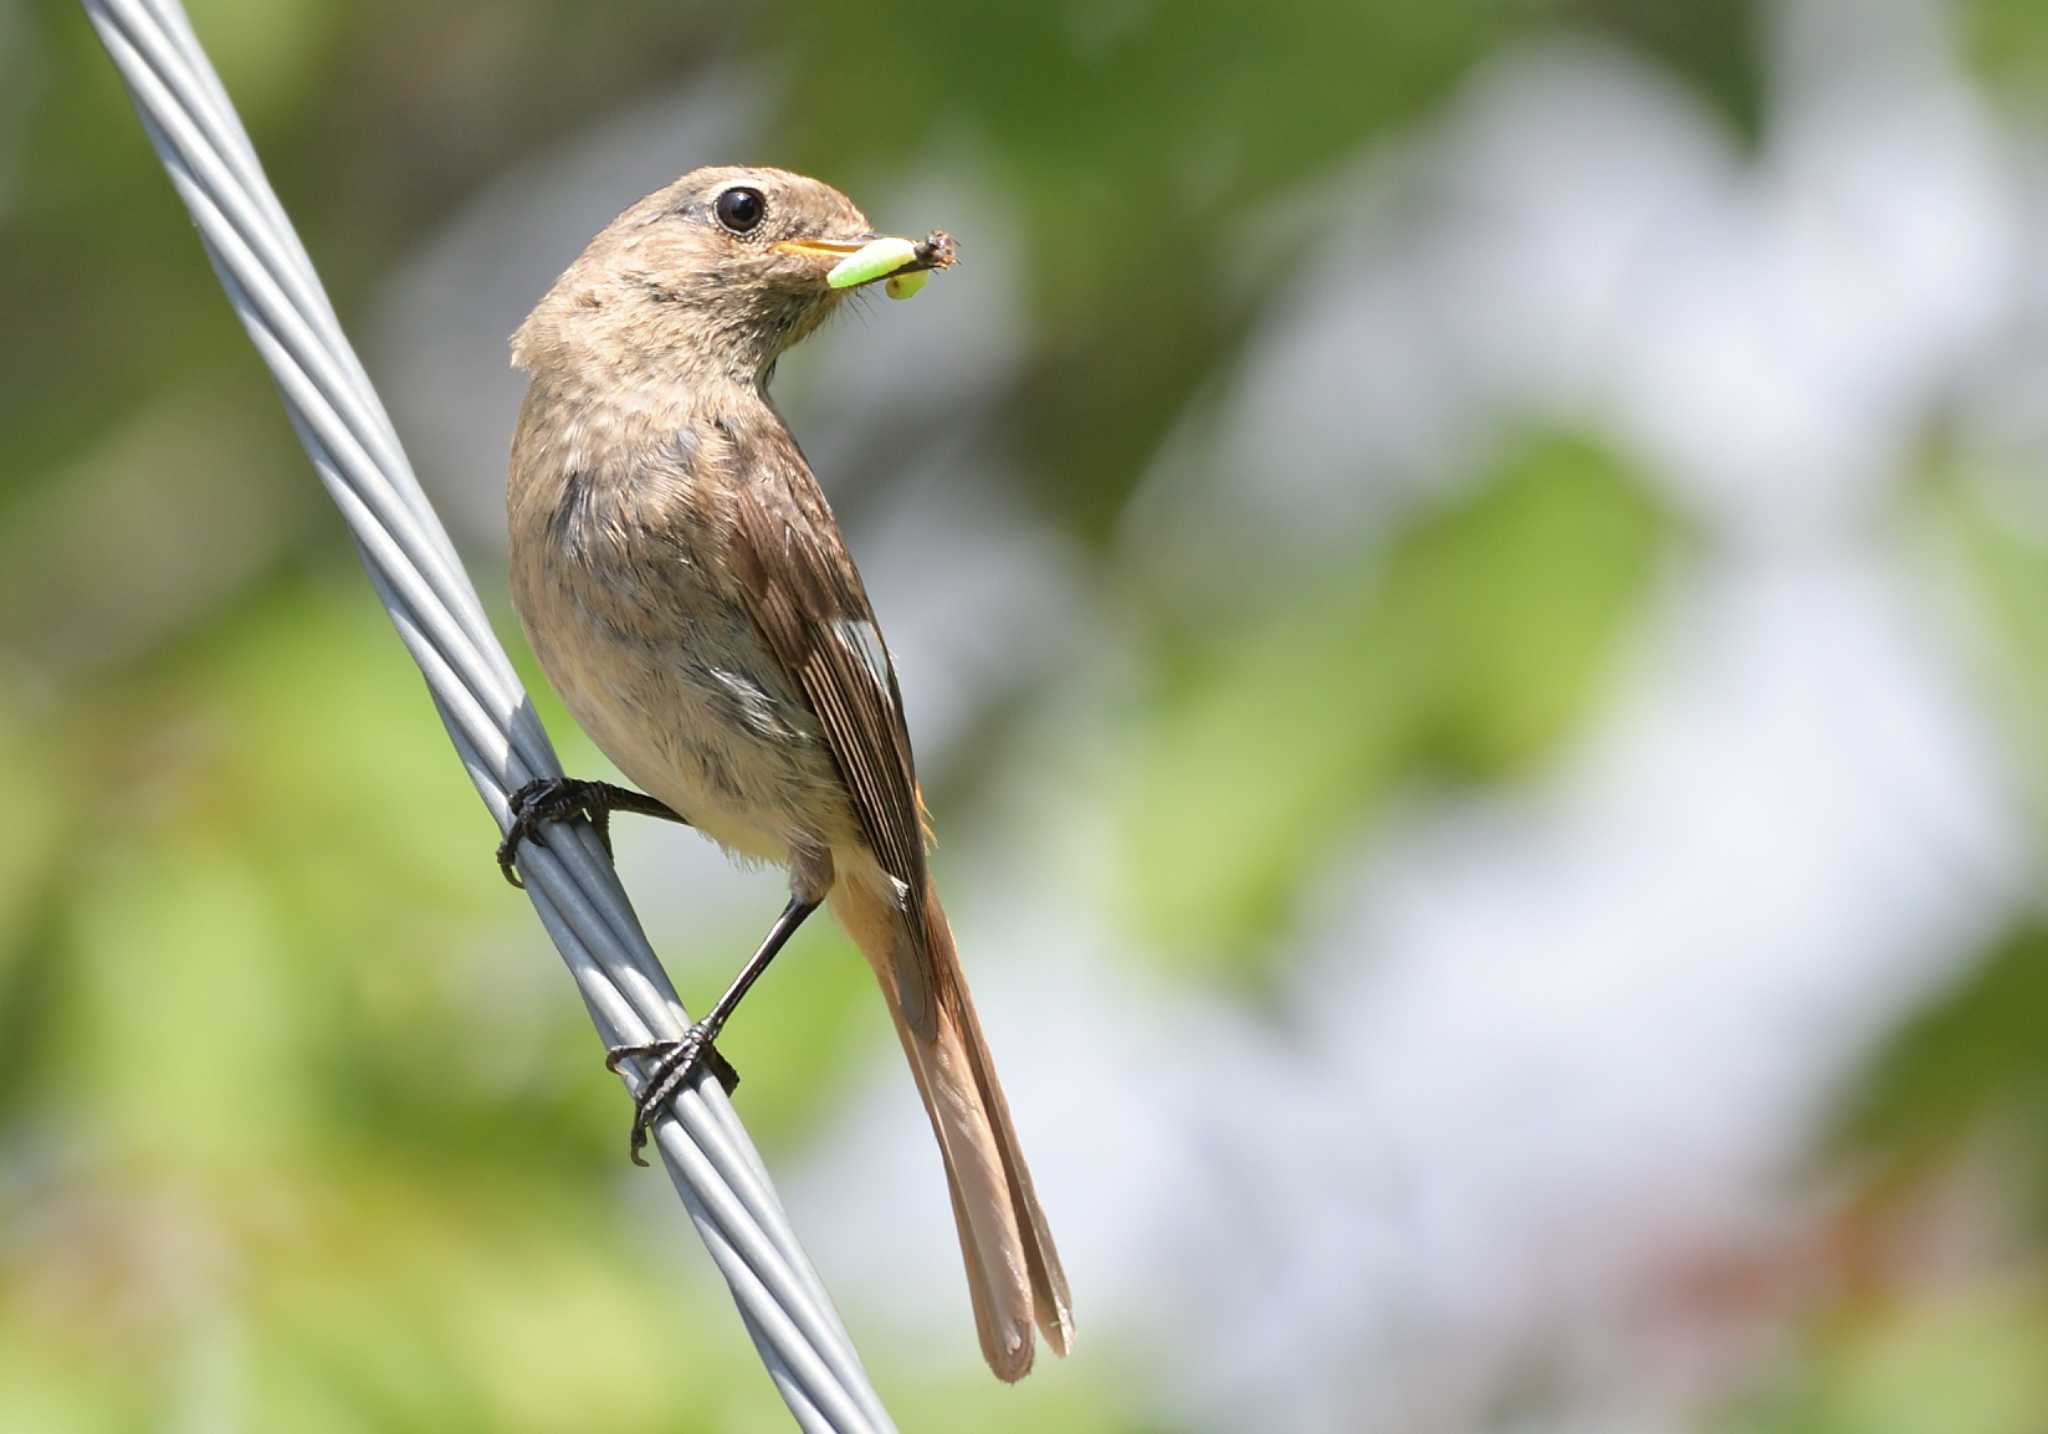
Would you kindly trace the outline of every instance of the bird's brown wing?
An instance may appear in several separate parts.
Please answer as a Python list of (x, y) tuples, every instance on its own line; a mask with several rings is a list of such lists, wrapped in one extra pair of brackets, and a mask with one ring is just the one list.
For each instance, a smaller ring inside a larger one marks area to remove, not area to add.
[(926, 886), (925, 848), (914, 766), (896, 676), (859, 576), (824, 497), (791, 443), (789, 451), (744, 454), (749, 471), (739, 487), (728, 556), (743, 602), (773, 652), (797, 681), (816, 714), (844, 782), (857, 824), (884, 871), (902, 884), (898, 894), (915, 939), (913, 969), (898, 971), (899, 995), (912, 1028), (929, 1038), (933, 1023), (932, 997), (939, 980), (918, 913)]

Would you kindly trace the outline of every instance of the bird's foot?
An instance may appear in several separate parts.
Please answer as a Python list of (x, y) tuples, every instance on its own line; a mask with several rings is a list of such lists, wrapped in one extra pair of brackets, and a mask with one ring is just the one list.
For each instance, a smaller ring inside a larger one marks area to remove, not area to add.
[(712, 1073), (729, 1096), (738, 1087), (740, 1076), (713, 1044), (714, 1031), (708, 1030), (706, 1022), (699, 1022), (681, 1038), (613, 1048), (607, 1053), (606, 1068), (615, 1073), (627, 1059), (650, 1060), (646, 1083), (637, 1100), (628, 1153), (635, 1164), (647, 1165), (641, 1154), (653, 1125), (674, 1097), (701, 1068)]
[(578, 818), (590, 821), (608, 857), (613, 854), (608, 821), (614, 810), (656, 816), (688, 825), (685, 818), (654, 798), (610, 783), (559, 777), (534, 780), (519, 788), (510, 798), (512, 821), (495, 854), (503, 877), (514, 887), (524, 887), (514, 867), (519, 847), (528, 839), (539, 837), (544, 826)]

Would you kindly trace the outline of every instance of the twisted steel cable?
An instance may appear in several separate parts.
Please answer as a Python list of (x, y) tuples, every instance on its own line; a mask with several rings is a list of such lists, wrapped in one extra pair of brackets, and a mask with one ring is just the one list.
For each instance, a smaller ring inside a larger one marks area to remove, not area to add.
[[(199, 230), (202, 243), (237, 315), (275, 378), (287, 412), (324, 486), (344, 517), (376, 591), (418, 667), (467, 772), (502, 830), (510, 824), (509, 795), (531, 780), (561, 775), (557, 759), (446, 533), (421, 489), (377, 393), (346, 338), (308, 257), (266, 179), (246, 133), (177, 0), (81, 0), (130, 93), (146, 133)], [(653, 1133), (672, 1181), (730, 1291), (764, 1365), (802, 1430), (844, 1434), (891, 1434), (891, 1423), (815, 1270), (800, 1246), (761, 1161), (716, 1081), (708, 1077), (680, 1093)], [(591, 827), (580, 822), (550, 829), (547, 847), (528, 842), (519, 856), (527, 894), (577, 984), (593, 1022), (607, 1047), (678, 1036), (690, 1023)], [(628, 1081), (637, 1094), (645, 1073), (631, 1069)]]

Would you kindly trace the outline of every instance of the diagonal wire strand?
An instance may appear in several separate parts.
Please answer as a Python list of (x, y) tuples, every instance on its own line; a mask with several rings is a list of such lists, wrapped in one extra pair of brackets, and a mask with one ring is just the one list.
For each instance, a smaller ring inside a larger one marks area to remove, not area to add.
[[(249, 138), (177, 0), (81, 0), (130, 93), (148, 137), (197, 227), (205, 250), (238, 318), (275, 379), (290, 421), (349, 529), (375, 590), (419, 668), (464, 768), (502, 831), (509, 823), (509, 795), (531, 779), (561, 775), (555, 754), (443, 527), (418, 482), (384, 407), (342, 329), (308, 255), (265, 178)], [(729, 1286), (744, 1326), (798, 1426), (809, 1434), (893, 1434), (894, 1428), (820, 1279), (800, 1246), (759, 1156), (714, 1079), (682, 1090), (654, 1131), (654, 1140), (690, 1219)], [(588, 824), (552, 829), (548, 847), (526, 844), (519, 861), (533, 908), (559, 951), (606, 1046), (679, 1036), (689, 1020)], [(628, 1084), (637, 1095), (644, 1073), (629, 1069)]]

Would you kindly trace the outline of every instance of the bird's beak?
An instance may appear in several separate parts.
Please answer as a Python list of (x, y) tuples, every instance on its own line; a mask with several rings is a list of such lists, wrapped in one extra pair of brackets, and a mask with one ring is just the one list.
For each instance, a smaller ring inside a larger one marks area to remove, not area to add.
[(954, 262), (955, 247), (951, 238), (942, 231), (932, 231), (925, 239), (916, 241), (868, 233), (850, 239), (806, 238), (781, 241), (772, 246), (776, 251), (811, 259), (827, 267), (829, 284), (835, 288), (857, 287), (898, 275), (949, 267)]
[(850, 240), (810, 238), (781, 241), (772, 246), (776, 251), (833, 263), (857, 252), (868, 243), (883, 236), (870, 233)]

